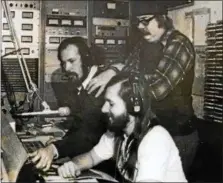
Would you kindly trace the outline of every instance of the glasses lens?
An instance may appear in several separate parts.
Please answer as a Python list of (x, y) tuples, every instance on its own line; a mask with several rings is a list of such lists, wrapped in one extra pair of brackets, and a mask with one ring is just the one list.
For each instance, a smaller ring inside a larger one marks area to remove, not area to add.
[(149, 22), (155, 17), (153, 16), (149, 18), (146, 18), (138, 19), (138, 24), (141, 23), (145, 26), (146, 26), (150, 23)]

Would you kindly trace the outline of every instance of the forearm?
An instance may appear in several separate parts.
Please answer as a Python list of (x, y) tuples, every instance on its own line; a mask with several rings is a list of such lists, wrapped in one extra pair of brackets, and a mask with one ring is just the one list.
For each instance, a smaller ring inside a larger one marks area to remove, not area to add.
[(80, 171), (92, 168), (93, 167), (102, 162), (103, 160), (97, 156), (97, 154), (93, 151), (95, 150), (91, 150), (90, 152), (74, 157), (72, 160), (78, 167)]
[(110, 65), (116, 68), (120, 71), (124, 68), (125, 65), (122, 63), (115, 63)]
[(54, 143), (58, 151), (59, 157), (60, 158), (67, 157), (65, 156), (73, 157), (81, 154), (90, 151), (97, 142), (97, 141), (93, 139), (93, 141), (89, 140), (84, 140), (87, 138), (83, 136), (85, 135), (77, 132), (77, 134), (73, 134), (66, 138), (62, 140), (55, 142)]

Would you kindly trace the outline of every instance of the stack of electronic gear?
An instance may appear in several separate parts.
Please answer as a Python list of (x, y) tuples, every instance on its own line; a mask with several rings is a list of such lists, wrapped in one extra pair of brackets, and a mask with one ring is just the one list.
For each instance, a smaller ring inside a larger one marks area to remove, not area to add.
[(215, 23), (208, 24), (206, 31), (207, 37), (206, 59), (205, 66), (205, 74), (204, 95), (204, 118), (209, 121), (219, 122), (222, 123), (223, 121), (223, 57), (222, 59), (223, 53), (223, 24), (222, 20)]

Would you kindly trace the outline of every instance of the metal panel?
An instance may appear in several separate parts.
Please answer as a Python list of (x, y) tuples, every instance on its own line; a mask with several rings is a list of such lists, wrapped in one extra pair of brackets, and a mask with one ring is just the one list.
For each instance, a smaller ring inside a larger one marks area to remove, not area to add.
[[(62, 74), (60, 70), (60, 74), (57, 73), (60, 68), (60, 63), (57, 57), (57, 49), (62, 40), (69, 37), (80, 36), (87, 40), (89, 36), (88, 35), (88, 1), (63, 1), (63, 3), (60, 1), (43, 1), (45, 13), (44, 20), (45, 26), (44, 24), (45, 29), (44, 60), (44, 70), (43, 87), (44, 89), (42, 94), (45, 101), (53, 108), (57, 108), (57, 101), (54, 94), (51, 84), (53, 82), (61, 83), (66, 82), (61, 76)], [(58, 77), (52, 82), (52, 77), (56, 72)]]
[[(25, 49), (29, 48), (30, 52), (24, 55), (25, 58), (39, 58), (39, 43), (40, 37), (39, 37), (40, 15), (40, 6), (39, 1), (7, 1), (9, 5), (10, 11), (14, 12), (14, 18), (12, 18), (14, 29), (15, 27), (16, 34), (19, 40), (20, 47)], [(2, 43), (2, 55), (6, 54), (7, 49), (8, 50), (13, 50), (14, 46), (12, 42), (8, 41)], [(2, 36), (10, 37), (11, 33), (10, 30), (4, 30), (3, 28), (2, 32)], [(25, 42), (21, 40), (23, 36), (28, 36), (32, 37), (32, 38), (31, 42)], [(1, 21), (2, 25), (7, 25), (7, 20), (4, 16), (4, 11), (2, 11), (2, 19)], [(33, 28), (30, 30), (24, 30), (24, 24), (29, 25)], [(17, 58), (16, 54), (12, 55), (9, 55), (5, 58)], [(31, 15), (31, 17), (24, 17), (24, 13), (26, 15)]]
[(16, 182), (18, 174), (19, 174), (20, 170), (28, 157), (28, 155), (23, 147), (22, 143), (20, 141), (15, 133), (12, 129), (9, 123), (12, 118), (9, 118), (10, 116), (7, 117), (2, 111), (1, 116), (1, 148), (3, 152), (2, 154), (2, 158), (6, 169), (6, 171), (9, 177), (9, 181), (12, 182)]

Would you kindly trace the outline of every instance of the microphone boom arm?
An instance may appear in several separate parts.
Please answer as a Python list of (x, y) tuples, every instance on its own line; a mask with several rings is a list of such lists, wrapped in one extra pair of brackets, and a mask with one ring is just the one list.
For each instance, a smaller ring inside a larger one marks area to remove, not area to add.
[(11, 34), (12, 41), (14, 45), (15, 51), (8, 53), (1, 57), (2, 58), (3, 58), (9, 55), (9, 54), (16, 53), (18, 60), (22, 73), (22, 74), (25, 84), (27, 90), (31, 97), (32, 96), (34, 92), (41, 101), (41, 104), (44, 108), (44, 110), (50, 110), (50, 108), (48, 104), (44, 101), (43, 100), (38, 93), (38, 89), (36, 85), (32, 80), (31, 75), (30, 77), (30, 72), (26, 63), (25, 59), (21, 50), (23, 49), (20, 47), (19, 40), (16, 34), (16, 31), (13, 25), (12, 16), (11, 18), (11, 13), (9, 10), (9, 6), (7, 0), (2, 0), (2, 2), (3, 10), (4, 10)]

